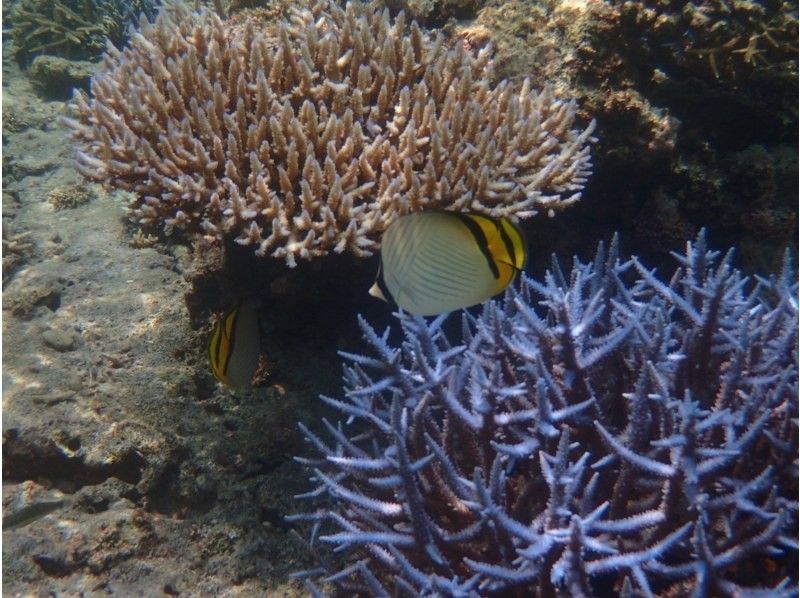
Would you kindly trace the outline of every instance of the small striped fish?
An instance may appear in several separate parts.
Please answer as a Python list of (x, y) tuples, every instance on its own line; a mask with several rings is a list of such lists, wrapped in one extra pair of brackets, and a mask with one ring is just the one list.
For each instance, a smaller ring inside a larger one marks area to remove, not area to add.
[(416, 315), (434, 315), (482, 303), (506, 288), (524, 266), (526, 255), (525, 241), (520, 229), (505, 217), (497, 219), (474, 213), (431, 211), (413, 213), (399, 218), (390, 225), (383, 235), (381, 250), (381, 263), (377, 281), (370, 290), (370, 294), (385, 300), (389, 297), (402, 309)]
[(250, 387), (257, 365), (260, 349), (260, 335), (256, 305), (252, 302), (244, 302), (237, 308), (229, 312), (215, 324), (207, 349), (210, 366), (215, 377), (221, 382), (237, 390), (243, 390)]

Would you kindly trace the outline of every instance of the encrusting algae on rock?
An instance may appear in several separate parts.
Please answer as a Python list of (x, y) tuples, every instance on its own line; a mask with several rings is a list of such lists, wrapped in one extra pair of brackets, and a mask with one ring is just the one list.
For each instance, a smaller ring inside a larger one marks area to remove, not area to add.
[(324, 0), (311, 8), (294, 9), (290, 20), (271, 32), (254, 19), (233, 26), (208, 10), (192, 11), (171, 3), (152, 24), (145, 24), (123, 51), (109, 48), (101, 72), (93, 79), (91, 99), (79, 92), (74, 101), (75, 118), (67, 121), (77, 146), (77, 167), (85, 177), (136, 193), (129, 210), (133, 220), (145, 227), (179, 231), (217, 243), (229, 238), (290, 264), (334, 251), (366, 256), (376, 251), (381, 233), (399, 215), (430, 208), (470, 211), (495, 217), (525, 218), (541, 211), (552, 214), (577, 200), (591, 167), (589, 146), (594, 125), (576, 129), (576, 103), (557, 99), (549, 88), (534, 92), (526, 80), (519, 89), (506, 81), (495, 84), (490, 50), (471, 55), (459, 44), (449, 49), (441, 36), (434, 37), (400, 15), (396, 18), (356, 1), (343, 8)]

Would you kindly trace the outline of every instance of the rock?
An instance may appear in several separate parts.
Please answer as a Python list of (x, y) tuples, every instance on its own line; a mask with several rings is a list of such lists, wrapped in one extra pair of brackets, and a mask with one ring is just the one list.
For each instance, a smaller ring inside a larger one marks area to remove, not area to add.
[(72, 333), (56, 329), (50, 329), (45, 331), (41, 335), (42, 339), (46, 345), (60, 352), (72, 351), (75, 347), (76, 339)]
[(13, 315), (27, 319), (33, 317), (37, 308), (43, 306), (53, 312), (59, 309), (64, 285), (57, 277), (48, 273), (41, 273), (34, 269), (29, 269), (24, 273), (18, 274), (4, 294), (4, 309), (9, 309)]
[(65, 384), (68, 389), (72, 391), (77, 392), (84, 388), (84, 384), (83, 375), (72, 372), (74, 373), (67, 374), (65, 378)]
[(30, 176), (36, 176), (41, 175), (56, 169), (59, 165), (57, 160), (46, 157), (25, 156), (20, 158), (9, 157), (7, 162), (3, 165), (7, 167), (9, 176), (18, 180)]
[(89, 82), (96, 65), (87, 61), (72, 61), (58, 56), (42, 55), (34, 59), (29, 69), (29, 76), (33, 84), (42, 95), (49, 99), (67, 99), (71, 97), (74, 88), (89, 89)]
[(73, 400), (75, 393), (74, 391), (57, 391), (46, 395), (33, 396), (32, 399), (33, 403), (48, 406), (67, 401)]

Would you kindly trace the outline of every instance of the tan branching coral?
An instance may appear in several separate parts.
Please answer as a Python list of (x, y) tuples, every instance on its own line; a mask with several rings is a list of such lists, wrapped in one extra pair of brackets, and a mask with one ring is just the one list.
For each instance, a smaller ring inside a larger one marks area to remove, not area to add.
[(557, 99), (550, 90), (532, 91), (527, 80), (519, 89), (504, 81), (494, 87), (490, 53), (487, 49), (474, 56), (458, 45), (452, 49), (400, 15), (394, 22), (383, 12), (354, 1), (343, 8), (324, 0), (310, 9), (295, 9), (291, 20), (270, 33), (253, 21), (231, 26), (210, 11), (191, 12), (175, 4), (133, 38), (129, 49), (109, 50), (102, 73), (92, 81), (93, 100), (79, 93), (74, 104), (76, 119), (69, 121), (78, 147), (78, 168), (88, 178), (135, 192), (131, 217), (141, 225), (183, 230), (217, 242), (230, 235), (239, 243), (294, 264), (296, 260), (345, 250), (364, 257), (377, 249), (381, 231), (400, 214), (427, 208), (467, 210), (522, 219), (542, 210), (552, 213), (576, 201), (591, 167), (588, 147), (593, 127), (575, 129), (575, 103)]

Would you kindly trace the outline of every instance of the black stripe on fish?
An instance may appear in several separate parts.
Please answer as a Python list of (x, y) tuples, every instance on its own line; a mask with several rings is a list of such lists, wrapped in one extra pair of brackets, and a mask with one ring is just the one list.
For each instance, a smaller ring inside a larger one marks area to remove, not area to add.
[(240, 311), (238, 307), (226, 317), (224, 324), (227, 324), (229, 318), (233, 318), (232, 319), (228, 334), (225, 335), (228, 341), (228, 349), (224, 365), (222, 369), (223, 376), (227, 377), (228, 368), (234, 352), (235, 344), (236, 326)]
[(495, 279), (500, 278), (500, 273), (496, 263), (488, 247), (488, 241), (482, 229), (474, 220), (470, 214), (452, 213), (466, 226), (473, 236), (481, 252), (486, 259), (489, 267)]
[(399, 307), (397, 304), (396, 299), (388, 289), (384, 276), (383, 260), (381, 258), (375, 283), (377, 285), (383, 296), (384, 300), (395, 308)]
[(216, 324), (214, 331), (212, 333), (212, 337), (208, 347), (208, 357), (215, 377), (219, 378), (223, 377), (219, 369), (219, 363), (223, 331), (223, 322), (221, 321)]
[(516, 269), (517, 257), (513, 242), (501, 222), (497, 222), (497, 226), (501, 238), (505, 247), (511, 265)]

